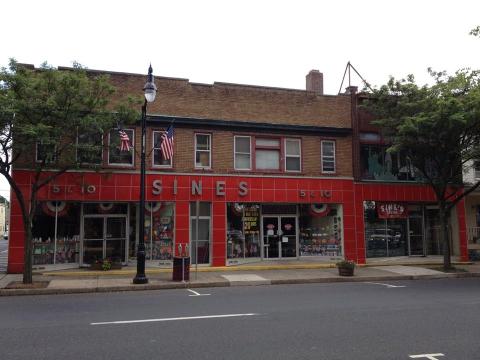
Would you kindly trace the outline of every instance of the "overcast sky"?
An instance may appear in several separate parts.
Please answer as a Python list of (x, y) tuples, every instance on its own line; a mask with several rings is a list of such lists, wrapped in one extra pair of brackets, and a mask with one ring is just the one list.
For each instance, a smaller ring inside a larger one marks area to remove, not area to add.
[[(219, 1), (202, 0), (148, 1), (68, 1), (35, 1), (9, 0), (0, 4), (0, 65), (7, 66), (9, 58), (14, 57), (20, 62), (38, 65), (45, 61), (54, 66), (70, 66), (74, 60), (92, 69), (145, 73), (151, 61), (155, 75), (186, 78), (193, 82), (212, 83), (216, 81), (301, 89), (305, 88), (305, 75), (312, 69), (319, 69), (324, 75), (325, 94), (337, 94), (346, 64), (349, 60), (367, 81), (376, 86), (386, 82), (389, 76), (403, 77), (412, 72), (421, 84), (428, 81), (427, 67), (453, 72), (462, 67), (480, 68), (480, 39), (469, 35), (469, 31), (480, 23), (480, 0), (432, 1), (423, 0), (409, 1), (348, 1), (265, 0)], [(0, 195), (8, 196), (8, 184), (0, 182)], [(352, 78), (352, 85), (361, 85), (359, 78)]]

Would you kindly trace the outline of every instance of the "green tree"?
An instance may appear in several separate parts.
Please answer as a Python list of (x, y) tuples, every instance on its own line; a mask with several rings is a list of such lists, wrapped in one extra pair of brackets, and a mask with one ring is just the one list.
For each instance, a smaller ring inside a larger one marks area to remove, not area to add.
[(372, 91), (370, 98), (365, 104), (367, 109), (377, 117), (376, 124), (380, 126), (392, 143), (388, 151), (401, 152), (409, 157), (412, 163), (421, 173), (434, 192), (438, 203), (442, 230), (441, 237), (443, 248), (445, 270), (451, 268), (451, 251), (448, 239), (448, 220), (452, 210), (459, 201), (479, 186), (480, 181), (465, 189), (462, 179), (463, 170), (475, 160), (480, 158), (480, 71), (460, 70), (453, 75), (442, 72), (435, 72), (429, 69), (429, 73), (433, 78), (433, 85), (418, 86), (411, 75), (406, 79), (397, 81), (393, 77), (384, 85)]
[[(6, 178), (14, 192), (21, 210), (24, 227), (24, 264), (23, 283), (32, 283), (32, 222), (37, 204), (38, 191), (67, 171), (76, 168), (96, 168), (96, 165), (88, 165), (88, 159), (102, 150), (101, 142), (82, 141), (82, 158), (77, 160), (77, 134), (85, 139), (97, 139), (119, 123), (126, 124), (138, 119), (138, 114), (131, 105), (133, 99), (115, 100), (115, 108), (113, 102), (115, 90), (110, 84), (107, 76), (90, 74), (76, 62), (71, 70), (57, 70), (44, 63), (37, 71), (18, 64), (12, 59), (8, 67), (0, 69), (0, 174)], [(32, 183), (28, 192), (23, 192), (11, 174), (12, 168), (27, 167), (33, 171)]]

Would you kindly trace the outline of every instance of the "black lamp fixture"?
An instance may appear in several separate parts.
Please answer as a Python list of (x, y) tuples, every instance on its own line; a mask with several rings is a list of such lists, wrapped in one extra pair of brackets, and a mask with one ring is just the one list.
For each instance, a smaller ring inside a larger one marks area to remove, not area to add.
[(140, 181), (140, 191), (139, 214), (139, 239), (137, 251), (137, 272), (133, 280), (133, 284), (144, 284), (148, 283), (148, 279), (145, 274), (145, 194), (145, 158), (146, 136), (146, 112), (148, 103), (152, 103), (155, 99), (157, 88), (154, 82), (153, 71), (150, 63), (148, 71), (147, 81), (143, 87), (145, 99), (142, 109), (141, 126), (142, 131), (141, 144), (141, 158)]

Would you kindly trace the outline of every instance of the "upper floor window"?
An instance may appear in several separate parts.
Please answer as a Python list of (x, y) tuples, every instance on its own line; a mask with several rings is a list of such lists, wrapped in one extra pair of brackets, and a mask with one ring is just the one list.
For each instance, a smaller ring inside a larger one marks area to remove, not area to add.
[(475, 179), (480, 179), (480, 161), (478, 160), (477, 159), (474, 163), (474, 173)]
[(102, 160), (103, 141), (103, 137), (101, 133), (97, 133), (95, 134), (78, 134), (77, 139), (77, 162), (81, 163), (90, 164), (101, 164)]
[(164, 153), (162, 150), (161, 146), (163, 141), (163, 135), (166, 133), (163, 131), (153, 131), (153, 166), (157, 167), (172, 167), (172, 158), (170, 157), (169, 159), (165, 158)]
[(280, 156), (281, 152), (280, 143), (280, 139), (270, 138), (255, 138), (255, 166), (257, 170), (280, 170)]
[(203, 134), (197, 133), (199, 134), (195, 134), (195, 168), (206, 169), (211, 169), (211, 134)]
[(285, 141), (285, 170), (288, 171), (297, 172), (301, 171), (301, 143), (300, 139), (290, 139), (286, 138)]
[(56, 149), (56, 145), (54, 144), (49, 143), (37, 142), (36, 145), (36, 158), (35, 158), (37, 163), (43, 163), (45, 164), (52, 163), (56, 162), (57, 158)]
[(321, 142), (321, 150), (322, 168), (322, 172), (325, 173), (334, 173), (335, 171), (335, 141), (327, 141), (325, 140)]
[(122, 144), (121, 141), (119, 131), (116, 129), (112, 129), (109, 133), (109, 147), (108, 164), (113, 165), (125, 165), (134, 166), (134, 129), (125, 129), (123, 130), (128, 137), (128, 151), (125, 147), (126, 144)]
[[(412, 164), (409, 157), (402, 153), (387, 151), (388, 147), (387, 145), (368, 144), (361, 144), (360, 149), (360, 167), (362, 179), (371, 180), (394, 181), (422, 181), (423, 179), (421, 174)], [(434, 173), (434, 168), (430, 168), (429, 172)]]
[(234, 168), (237, 170), (251, 170), (251, 140), (250, 136), (234, 136)]

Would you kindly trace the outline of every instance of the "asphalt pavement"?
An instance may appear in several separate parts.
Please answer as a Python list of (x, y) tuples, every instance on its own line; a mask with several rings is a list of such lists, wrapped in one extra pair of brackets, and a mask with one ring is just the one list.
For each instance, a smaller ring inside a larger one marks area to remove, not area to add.
[(468, 360), (479, 359), (478, 330), (480, 326), (480, 278), (461, 279), (409, 280), (377, 282), (364, 281), (360, 282), (237, 287), (223, 287), (153, 291), (34, 296), (0, 298), (0, 345), (2, 359), (126, 359), (274, 359), (377, 360), (436, 359)]

